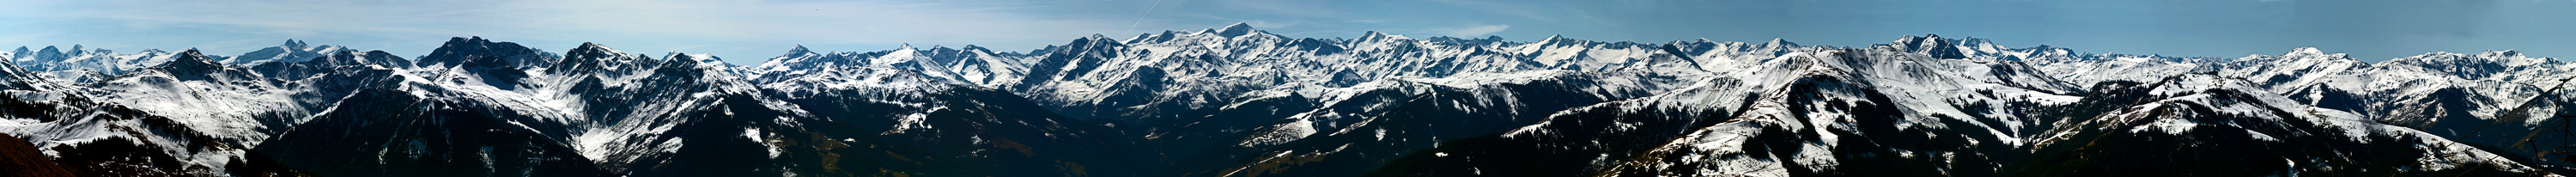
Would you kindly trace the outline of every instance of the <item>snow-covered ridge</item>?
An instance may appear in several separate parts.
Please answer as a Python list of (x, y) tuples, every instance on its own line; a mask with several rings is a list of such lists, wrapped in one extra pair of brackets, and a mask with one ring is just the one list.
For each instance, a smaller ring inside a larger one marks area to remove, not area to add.
[[(2067, 157), (2040, 159), (2042, 164), (2065, 164), (2061, 167), (2028, 169), (2036, 174), (2061, 175), (2124, 173), (2100, 171), (2095, 169), (2147, 167), (2166, 168), (2231, 168), (2196, 171), (2132, 172), (2154, 174), (2274, 174), (2375, 172), (2384, 174), (2451, 175), (2474, 173), (2494, 175), (2511, 174), (2521, 175), (2542, 174), (2539, 170), (2440, 136), (2399, 126), (2381, 124), (2353, 113), (2304, 105), (2283, 96), (2263, 91), (2256, 82), (2201, 73), (2173, 76), (2140, 89), (2143, 102), (2074, 125), (2053, 130), (2035, 151), (2038, 155)], [(2178, 163), (2143, 163), (2138, 161), (2208, 158), (2248, 158), (2247, 165)], [(2325, 168), (2313, 164), (2335, 164), (2357, 168)], [(2373, 158), (2352, 158), (2364, 148)], [(2271, 148), (2245, 149), (2246, 146), (2266, 146)]]
[(301, 62), (339, 51), (352, 50), (344, 47), (329, 45), (310, 45), (303, 41), (290, 39), (279, 46), (269, 47), (222, 60), (221, 63), (240, 65), (253, 65), (266, 62)]
[[(2016, 172), (2004, 165), (2066, 136), (2051, 131), (2113, 130), (2145, 136), (2188, 134), (2216, 124), (2176, 118), (2085, 125), (2095, 117), (2053, 117), (2066, 106), (2117, 95), (2094, 89), (2180, 78), (2131, 97), (2152, 97), (2141, 110), (2094, 110), (2129, 118), (2193, 104), (2227, 109), (2225, 115), (2291, 113), (2287, 116), (2254, 116), (2240, 127), (2296, 127), (2339, 142), (2401, 142), (2425, 158), (2383, 166), (2435, 171), (2484, 168), (2472, 164), (2507, 164), (2446, 139), (2460, 132), (2454, 125), (2492, 122), (2547, 123), (2551, 120), (2510, 117), (2537, 115), (2563, 101), (2538, 85), (2559, 85), (2572, 67), (2555, 59), (2531, 57), (2509, 50), (2467, 54), (2439, 52), (2375, 63), (2312, 48), (2235, 58), (2083, 53), (2049, 46), (2010, 48), (1982, 39), (1918, 35), (1866, 47), (1808, 46), (1777, 39), (1757, 43), (1678, 40), (1663, 43), (1583, 40), (1558, 35), (1530, 42), (1487, 38), (1420, 37), (1368, 32), (1356, 38), (1293, 38), (1238, 24), (1212, 29), (1164, 31), (1117, 39), (1098, 34), (1024, 52), (1001, 52), (976, 46), (905, 46), (869, 52), (821, 52), (798, 46), (755, 66), (733, 66), (712, 55), (671, 52), (654, 57), (587, 42), (558, 53), (480, 37), (458, 37), (420, 59), (295, 41), (235, 57), (208, 56), (197, 51), (120, 54), (101, 49), (8, 51), (0, 75), (8, 98), (55, 105), (35, 116), (12, 114), (0, 130), (47, 135), (53, 146), (110, 138), (116, 125), (146, 126), (149, 122), (92, 121), (100, 124), (71, 125), (49, 121), (117, 107), (136, 117), (158, 116), (184, 131), (135, 142), (209, 142), (236, 147), (183, 157), (207, 166), (261, 148), (372, 155), (374, 168), (409, 163), (473, 169), (411, 169), (429, 172), (489, 173), (546, 168), (596, 175), (689, 174), (715, 171), (793, 175), (884, 174), (927, 176), (1017, 176), (1053, 174), (1187, 176), (1246, 174), (1356, 176), (1390, 161), (1451, 158), (1542, 164), (1533, 175), (1777, 175), (1808, 174), (1975, 175)], [(465, 157), (545, 157), (547, 167), (516, 166)], [(292, 156), (294, 163), (330, 162), (346, 155)], [(2266, 132), (2260, 142), (2291, 142), (2293, 135)], [(1472, 162), (1475, 172), (1520, 170)], [(463, 139), (431, 135), (459, 133), (503, 138)], [(520, 156), (496, 156), (478, 151), (528, 151)], [(2256, 93), (2240, 99), (2210, 90)], [(2497, 146), (2482, 139), (2463, 139), (2466, 145)], [(363, 172), (321, 171), (325, 174), (366, 176)], [(2507, 165), (2497, 171), (2532, 172)], [(384, 134), (377, 129), (420, 130)]]

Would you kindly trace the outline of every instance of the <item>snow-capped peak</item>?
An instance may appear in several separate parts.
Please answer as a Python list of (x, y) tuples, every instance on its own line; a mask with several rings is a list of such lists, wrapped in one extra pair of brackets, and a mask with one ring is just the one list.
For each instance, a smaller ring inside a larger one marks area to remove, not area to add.
[(270, 62), (302, 62), (313, 58), (320, 57), (342, 50), (349, 50), (344, 47), (327, 45), (309, 45), (304, 41), (289, 39), (278, 46), (264, 48), (256, 51), (245, 53), (236, 57), (224, 59), (219, 59), (222, 63), (247, 65)]
[(594, 43), (590, 42), (585, 42), (578, 47), (573, 50), (576, 51), (581, 51), (586, 49), (595, 50), (605, 50), (609, 52), (620, 53), (624, 52), (617, 51), (601, 44)]
[(1561, 36), (1562, 35), (1552, 35), (1548, 37), (1540, 40), (1539, 39), (1538, 43), (1553, 43), (1562, 40), (1566, 40), (1566, 38)]
[(698, 67), (705, 68), (712, 68), (722, 70), (736, 69), (733, 66), (722, 61), (721, 57), (715, 56), (711, 54), (692, 54), (673, 51), (666, 54), (665, 59), (671, 61), (686, 61)]
[(2288, 53), (2286, 53), (2282, 56), (2290, 56), (2294, 57), (2299, 56), (2324, 55), (2327, 54), (2317, 48), (2313, 47), (2299, 47)]
[(447, 67), (465, 65), (483, 67), (497, 67), (501, 66), (518, 67), (541, 67), (553, 63), (562, 56), (556, 54), (521, 45), (513, 42), (498, 42), (478, 37), (454, 37), (427, 55), (423, 56), (416, 61), (416, 65), (424, 67)]
[(2478, 54), (2479, 56), (2487, 58), (2512, 58), (2523, 57), (2524, 55), (2516, 50), (2510, 49), (2505, 50), (2495, 50), (2485, 51)]
[(1383, 33), (1375, 31), (1367, 31), (1360, 37), (1359, 41), (1367, 42), (1380, 41), (1400, 40), (1405, 39), (1412, 39), (1402, 35), (1396, 35)]
[[(616, 50), (603, 45), (589, 42), (585, 42), (579, 46), (567, 52), (568, 58), (607, 58), (601, 56), (621, 56), (627, 53)], [(589, 57), (582, 57), (584, 56), (591, 56)]]
[(217, 63), (197, 50), (192, 48), (184, 51), (179, 54), (177, 58), (157, 67), (168, 68), (220, 68), (225, 65)]
[(1227, 37), (1235, 37), (1250, 34), (1257, 31), (1257, 30), (1245, 23), (1241, 23), (1239, 22), (1220, 29), (1216, 29), (1216, 35)]
[(790, 49), (787, 53), (787, 55), (794, 55), (812, 53), (811, 50), (801, 45), (795, 45), (794, 47)]
[(1920, 37), (1912, 36), (1905, 36), (1887, 45), (1906, 51), (1924, 53), (1939, 58), (1949, 59), (1964, 58), (1969, 57), (1957, 48), (1954, 41), (1950, 39), (1945, 39), (1935, 34), (1926, 34)]
[[(1794, 43), (1786, 40), (1782, 38), (1775, 38), (1768, 41), (1760, 44), (1766, 46), (1773, 46), (1792, 47), (1798, 45)], [(1701, 39), (1704, 40), (1706, 39)]]

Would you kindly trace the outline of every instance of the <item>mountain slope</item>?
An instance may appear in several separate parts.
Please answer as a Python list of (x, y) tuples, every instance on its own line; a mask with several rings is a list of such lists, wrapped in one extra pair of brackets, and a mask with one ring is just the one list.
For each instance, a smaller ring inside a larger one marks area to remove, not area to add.
[(424, 93), (379, 88), (358, 91), (328, 111), (318, 114), (310, 121), (262, 143), (257, 149), (272, 152), (295, 152), (272, 154), (273, 158), (319, 175), (334, 176), (608, 176), (605, 171), (573, 149), (565, 134), (540, 132), (539, 127), (561, 127), (515, 113), (534, 111), (419, 95)]
[(250, 176), (295, 175), (300, 173), (286, 169), (256, 152), (229, 142), (218, 134), (203, 132), (183, 121), (190, 119), (167, 117), (96, 99), (42, 80), (31, 78), (26, 71), (6, 62), (0, 62), (0, 74), (12, 87), (0, 90), (0, 110), (6, 110), (0, 117), (0, 132), (21, 138), (18, 143), (24, 142), (43, 153), (52, 163), (61, 164), (71, 173), (86, 176)]
[(328, 45), (310, 45), (302, 41), (290, 39), (279, 46), (269, 47), (222, 60), (221, 63), (237, 65), (253, 65), (270, 62), (301, 62), (309, 60), (336, 52), (350, 50), (344, 47)]
[(1415, 150), (1436, 147), (1438, 142), (1498, 133), (1542, 120), (1547, 113), (1611, 100), (1640, 97), (1665, 89), (1656, 80), (1644, 80), (1641, 73), (1602, 73), (1554, 70), (1503, 74), (1470, 73), (1451, 78), (1403, 78), (1376, 81), (1324, 92), (1325, 104), (1320, 108), (1291, 116), (1275, 124), (1247, 129), (1225, 144), (1196, 144), (1200, 146), (1217, 146), (1179, 162), (1165, 176), (1346, 176), (1357, 175)]
[[(1682, 89), (1650, 97), (1611, 102), (1559, 112), (1543, 121), (1497, 136), (1480, 137), (1448, 142), (1435, 149), (1416, 152), (1370, 174), (1403, 176), (1424, 175), (1459, 176), (1482, 174), (1526, 174), (1563, 176), (1591, 174), (1612, 175), (1720, 175), (1865, 174), (1962, 175), (1992, 174), (1977, 166), (2013, 157), (2011, 149), (2026, 146), (2019, 134), (2044, 130), (2022, 115), (2023, 111), (2072, 101), (2076, 89), (2043, 76), (2017, 62), (1937, 58), (1931, 50), (1915, 51), (1893, 45), (1862, 49), (1841, 49), (1800, 52)], [(1909, 36), (1898, 41), (1931, 41), (1939, 38)]]
[(1112, 128), (1063, 117), (1043, 110), (1040, 106), (1002, 90), (949, 82), (916, 71), (872, 67), (840, 66), (820, 68), (793, 74), (765, 75), (758, 80), (766, 93), (814, 114), (817, 120), (804, 121), (802, 132), (779, 132), (769, 137), (779, 144), (805, 144), (809, 146), (786, 148), (782, 159), (816, 159), (840, 164), (798, 161), (803, 171), (831, 170), (835, 166), (852, 174), (859, 167), (887, 168), (872, 173), (895, 173), (925, 175), (1070, 176), (1137, 176), (1136, 167), (1143, 164), (1126, 155), (1138, 153), (1129, 137)]
[(179, 120), (189, 126), (220, 138), (222, 142), (245, 145), (254, 145), (271, 134), (288, 128), (314, 111), (289, 95), (299, 91), (287, 89), (285, 81), (264, 77), (246, 68), (220, 64), (194, 50), (180, 52), (177, 59), (159, 66), (141, 69), (82, 85), (85, 95), (95, 96), (98, 100), (126, 106), (158, 115), (184, 118)]
[[(2011, 169), (2013, 173), (2041, 176), (2081, 175), (2119, 175), (2188, 176), (2307, 175), (2424, 176), (2429, 175), (2520, 176), (2544, 173), (2477, 149), (2430, 134), (2401, 127), (2376, 123), (2355, 114), (2303, 105), (2281, 96), (2262, 92), (2257, 83), (2205, 74), (2173, 76), (2162, 81), (2137, 87), (2102, 90), (2103, 94), (2137, 95), (2139, 101), (2132, 106), (2053, 130), (2030, 151), (2035, 153), (2029, 161)], [(2150, 170), (2146, 169), (2194, 169), (2190, 170)]]

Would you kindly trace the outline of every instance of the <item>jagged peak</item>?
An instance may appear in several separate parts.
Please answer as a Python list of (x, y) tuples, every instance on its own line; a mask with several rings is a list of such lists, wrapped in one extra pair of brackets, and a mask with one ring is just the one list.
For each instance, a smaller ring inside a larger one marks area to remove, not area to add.
[(307, 64), (321, 65), (336, 64), (354, 64), (352, 63), (342, 63), (345, 62), (350, 62), (365, 63), (366, 61), (362, 60), (363, 56), (362, 55), (374, 54), (374, 52), (363, 54), (353, 50), (341, 50), (328, 53), (322, 57), (301, 62)]
[[(373, 56), (396, 57), (398, 58), (399, 56), (390, 53), (382, 50), (370, 50), (366, 52), (365, 51), (365, 55)], [(351, 50), (349, 51), (353, 51), (355, 50)]]
[(1909, 35), (1902, 36), (1890, 44), (1893, 45), (1900, 45), (1913, 46), (1922, 45), (1928, 42), (1946, 42), (1944, 39), (1936, 34), (1925, 34), (1921, 36)]
[(812, 53), (812, 51), (806, 47), (800, 44), (793, 46), (787, 53), (789, 55), (803, 54), (808, 53)]
[(1362, 36), (1361, 40), (1366, 41), (1381, 41), (1392, 40), (1413, 39), (1403, 35), (1397, 35), (1374, 31), (1367, 31)]
[(567, 53), (573, 54), (598, 54), (621, 55), (625, 53), (606, 46), (605, 45), (589, 42), (585, 42)]
[[(493, 50), (512, 51), (523, 50), (527, 52), (540, 53), (546, 53), (533, 48), (523, 46), (513, 42), (495, 41), (477, 36), (469, 37), (452, 37), (440, 47), (434, 50), (431, 55), (440, 55), (444, 53)], [(502, 52), (500, 51), (489, 51), (492, 52)]]
[[(1120, 41), (1127, 43), (1140, 43), (1147, 42), (1152, 39), (1159, 37), (1168, 37), (1172, 35), (1169, 35), (1163, 35), (1159, 36), (1152, 33), (1140, 33), (1139, 35), (1132, 37)], [(1168, 34), (1169, 31), (1166, 31)]]
[(1698, 43), (1716, 43), (1716, 41), (1705, 38), (1697, 38), (1692, 40), (1691, 41), (1691, 42)]
[(718, 57), (708, 54), (690, 54), (682, 52), (672, 51), (666, 53), (665, 62), (676, 62), (691, 65), (697, 65), (706, 64), (713, 60), (713, 63), (721, 63)]
[[(363, 55), (363, 54), (357, 51), (353, 50), (339, 50), (335, 51), (329, 51), (329, 54), (334, 55)], [(379, 50), (375, 51), (369, 52), (368, 53), (372, 54), (370, 53), (382, 52)]]
[[(625, 63), (653, 60), (646, 54), (631, 54), (613, 49), (604, 45), (590, 42), (585, 42), (580, 46), (567, 52), (563, 62), (573, 62), (577, 61), (590, 62)], [(632, 57), (630, 58), (620, 58), (622, 57)]]
[(1966, 37), (1959, 39), (1961, 40), (1960, 44), (1969, 46), (1973, 46), (1992, 45), (1991, 41), (1987, 39), (1981, 38), (1977, 38), (1972, 36), (1970, 37)]
[(2156, 82), (2149, 85), (2151, 89), (2150, 94), (2169, 97), (2196, 94), (2211, 90), (2231, 90), (2242, 93), (2257, 94), (2270, 94), (2271, 92), (2265, 91), (2252, 82), (2243, 79), (2221, 76), (2216, 73), (2198, 71), (2165, 77)]
[(477, 36), (470, 36), (468, 37), (453, 37), (448, 41), (445, 44), (452, 46), (457, 45), (479, 45), (488, 43), (492, 43), (488, 39)]
[(1128, 42), (1110, 38), (1099, 34), (1094, 34), (1094, 35), (1087, 37), (1076, 39), (1065, 45), (1048, 47), (1050, 48), (1059, 47), (1069, 47), (1088, 46), (1097, 47), (1102, 44), (1118, 44)]
[(1942, 38), (1936, 34), (1926, 34), (1920, 37), (1910, 35), (1901, 37), (1897, 40), (1888, 44), (1877, 47), (1891, 47), (1897, 50), (1911, 52), (1917, 52), (1929, 55), (1938, 58), (1954, 59), (1961, 58), (1967, 58), (1966, 54), (1955, 47), (1954, 41)]
[(60, 53), (61, 50), (59, 49), (55, 46), (47, 46), (43, 48), (38, 52), (45, 53)]
[(919, 50), (914, 47), (910, 45), (907, 43), (901, 43), (896, 50), (900, 51), (911, 50)]
[(943, 45), (934, 45), (931, 47), (919, 49), (926, 52), (936, 53), (941, 52), (960, 51), (958, 48), (947, 47)]
[(298, 40), (292, 39), (288, 39), (280, 46), (283, 47), (297, 49), (302, 49), (310, 47), (306, 42)]
[(2478, 55), (2482, 56), (2486, 56), (2498, 58), (2517, 57), (2523, 57), (2524, 55), (2515, 49), (2507, 49), (2505, 50), (2491, 50), (2482, 52)]
[(1246, 23), (1239, 22), (1232, 25), (1227, 26), (1221, 29), (1216, 29), (1216, 35), (1227, 37), (1236, 37), (1251, 34), (1258, 31)]
[(549, 52), (512, 42), (498, 41), (477, 36), (469, 37), (452, 37), (441, 46), (433, 50), (429, 54), (420, 57), (415, 65), (424, 66), (450, 66), (460, 64), (475, 63), (479, 66), (509, 66), (542, 65), (546, 63), (552, 63), (565, 55)]
[(157, 67), (168, 68), (220, 68), (225, 65), (217, 62), (203, 54), (197, 49), (193, 48), (180, 52), (176, 58)]
[(599, 44), (591, 42), (585, 42), (578, 47), (576, 49), (588, 48), (592, 48), (607, 49), (608, 47), (601, 44)]
[[(1787, 41), (1782, 38), (1775, 38), (1761, 44), (1768, 46), (1797, 46), (1797, 44), (1793, 42)], [(1706, 40), (1705, 38), (1701, 40)]]

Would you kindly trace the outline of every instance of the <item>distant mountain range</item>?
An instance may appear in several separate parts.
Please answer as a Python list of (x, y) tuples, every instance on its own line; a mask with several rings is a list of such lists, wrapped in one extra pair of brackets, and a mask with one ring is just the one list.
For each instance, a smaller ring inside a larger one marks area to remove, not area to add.
[(1556, 37), (1527, 42), (1490, 38), (1413, 37), (1369, 32), (1357, 38), (1292, 38), (1238, 24), (1214, 29), (1150, 33), (1122, 39), (1096, 35), (1028, 51), (936, 46), (861, 52), (816, 51), (799, 46), (757, 65), (737, 66), (703, 53), (636, 54), (588, 42), (559, 53), (481, 37), (454, 37), (429, 54), (412, 57), (295, 41), (230, 57), (195, 50), (123, 52), (74, 46), (0, 52), (0, 128), (0, 171), (13, 174), (99, 176), (2115, 176), (2524, 176), (2576, 173), (2567, 155), (2576, 150), (2565, 116), (2576, 116), (2564, 87), (2576, 65), (2508, 50), (2466, 54), (2437, 52), (2373, 63), (2311, 48), (2233, 58), (2083, 53), (2050, 46), (2011, 48), (1980, 39), (1909, 36), (1873, 46), (1808, 46), (1777, 39), (1758, 43), (1682, 40), (1657, 43), (1593, 41)]

